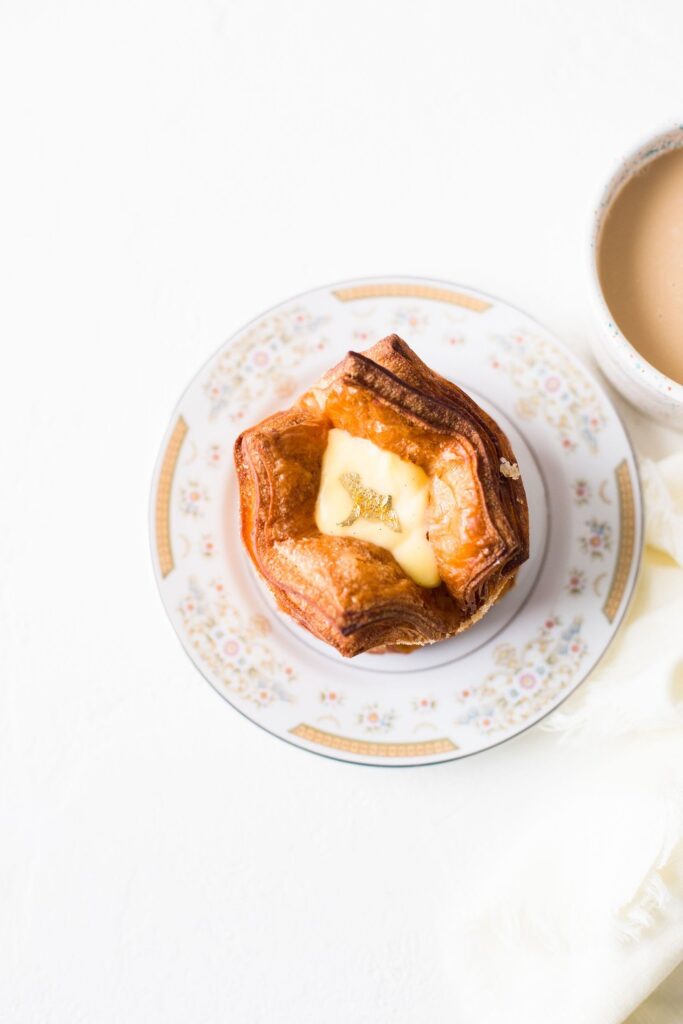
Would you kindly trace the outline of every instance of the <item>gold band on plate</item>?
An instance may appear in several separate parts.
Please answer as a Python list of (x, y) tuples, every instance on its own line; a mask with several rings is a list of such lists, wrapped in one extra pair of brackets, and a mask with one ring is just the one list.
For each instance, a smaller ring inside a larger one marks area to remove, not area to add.
[(362, 756), (394, 758), (426, 756), (456, 751), (459, 747), (450, 740), (445, 738), (430, 741), (401, 743), (374, 742), (352, 739), (323, 731), (303, 723), (289, 730), (291, 734), (314, 744)]
[(180, 451), (189, 427), (181, 415), (178, 420), (170, 437), (164, 455), (159, 476), (155, 509), (155, 527), (157, 552), (162, 579), (166, 577), (172, 570), (174, 566), (170, 535), (170, 500), (172, 483)]
[(477, 312), (483, 312), (490, 308), (491, 304), (483, 300), (449, 289), (432, 286), (413, 284), (402, 282), (391, 283), (389, 282), (354, 286), (335, 290), (331, 293), (339, 300), (345, 302), (361, 299), (389, 297), (408, 297), (439, 301), (462, 307)]
[(619, 548), (613, 576), (608, 594), (602, 610), (610, 624), (614, 620), (622, 601), (626, 588), (631, 568), (635, 544), (635, 504), (633, 486), (627, 461), (623, 460), (615, 469), (619, 506)]

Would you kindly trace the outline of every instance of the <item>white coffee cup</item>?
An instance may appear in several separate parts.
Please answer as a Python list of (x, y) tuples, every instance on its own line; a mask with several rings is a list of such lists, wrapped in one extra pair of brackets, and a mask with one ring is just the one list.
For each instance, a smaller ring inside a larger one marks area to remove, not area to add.
[(683, 146), (683, 123), (677, 123), (649, 136), (619, 162), (615, 171), (603, 189), (593, 215), (590, 238), (589, 280), (592, 303), (601, 329), (596, 354), (600, 366), (610, 381), (630, 403), (654, 418), (671, 426), (683, 429), (683, 385), (665, 375), (644, 358), (617, 326), (604, 298), (598, 271), (598, 252), (602, 228), (608, 211), (618, 192), (645, 164), (670, 150)]

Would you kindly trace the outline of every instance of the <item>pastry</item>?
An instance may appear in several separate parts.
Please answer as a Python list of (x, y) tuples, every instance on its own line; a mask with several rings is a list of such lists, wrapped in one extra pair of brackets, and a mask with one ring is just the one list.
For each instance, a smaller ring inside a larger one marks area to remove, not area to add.
[(524, 488), (509, 441), (497, 424), (460, 388), (430, 370), (398, 335), (390, 335), (363, 353), (351, 352), (285, 411), (274, 414), (237, 437), (234, 458), (239, 482), (242, 537), (255, 568), (271, 590), (281, 610), (346, 657), (385, 648), (409, 650), (453, 636), (472, 625), (509, 589), (529, 551), (528, 512)]

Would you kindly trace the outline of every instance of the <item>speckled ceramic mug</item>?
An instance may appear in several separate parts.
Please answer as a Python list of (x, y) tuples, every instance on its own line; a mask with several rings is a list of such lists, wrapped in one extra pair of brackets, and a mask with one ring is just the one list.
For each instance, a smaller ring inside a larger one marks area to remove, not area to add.
[(602, 229), (610, 207), (621, 188), (648, 162), (668, 151), (683, 146), (683, 123), (675, 123), (644, 140), (621, 161), (603, 189), (593, 215), (591, 226), (589, 276), (593, 306), (601, 328), (596, 355), (603, 372), (626, 399), (643, 412), (668, 425), (683, 430), (683, 385), (666, 376), (644, 358), (617, 326), (604, 297), (598, 271), (598, 254)]

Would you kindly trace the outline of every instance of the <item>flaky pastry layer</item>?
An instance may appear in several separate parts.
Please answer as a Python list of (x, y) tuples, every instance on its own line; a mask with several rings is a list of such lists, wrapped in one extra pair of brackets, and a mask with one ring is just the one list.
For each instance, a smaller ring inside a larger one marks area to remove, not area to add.
[[(454, 636), (477, 621), (512, 584), (529, 551), (528, 509), (522, 481), (501, 473), (501, 460), (515, 466), (515, 456), (504, 432), (466, 393), (428, 368), (398, 335), (390, 335), (362, 354), (351, 352), (326, 374), (287, 411), (275, 414), (240, 435), (235, 444), (235, 462), (239, 481), (242, 537), (254, 566), (271, 590), (281, 610), (347, 657), (382, 647), (413, 648)], [(320, 483), (322, 460), (330, 427), (340, 427), (422, 467), (431, 481), (427, 529), (442, 581), (437, 588), (423, 588), (407, 576), (387, 550), (356, 538), (321, 534), (315, 523), (315, 505)]]

